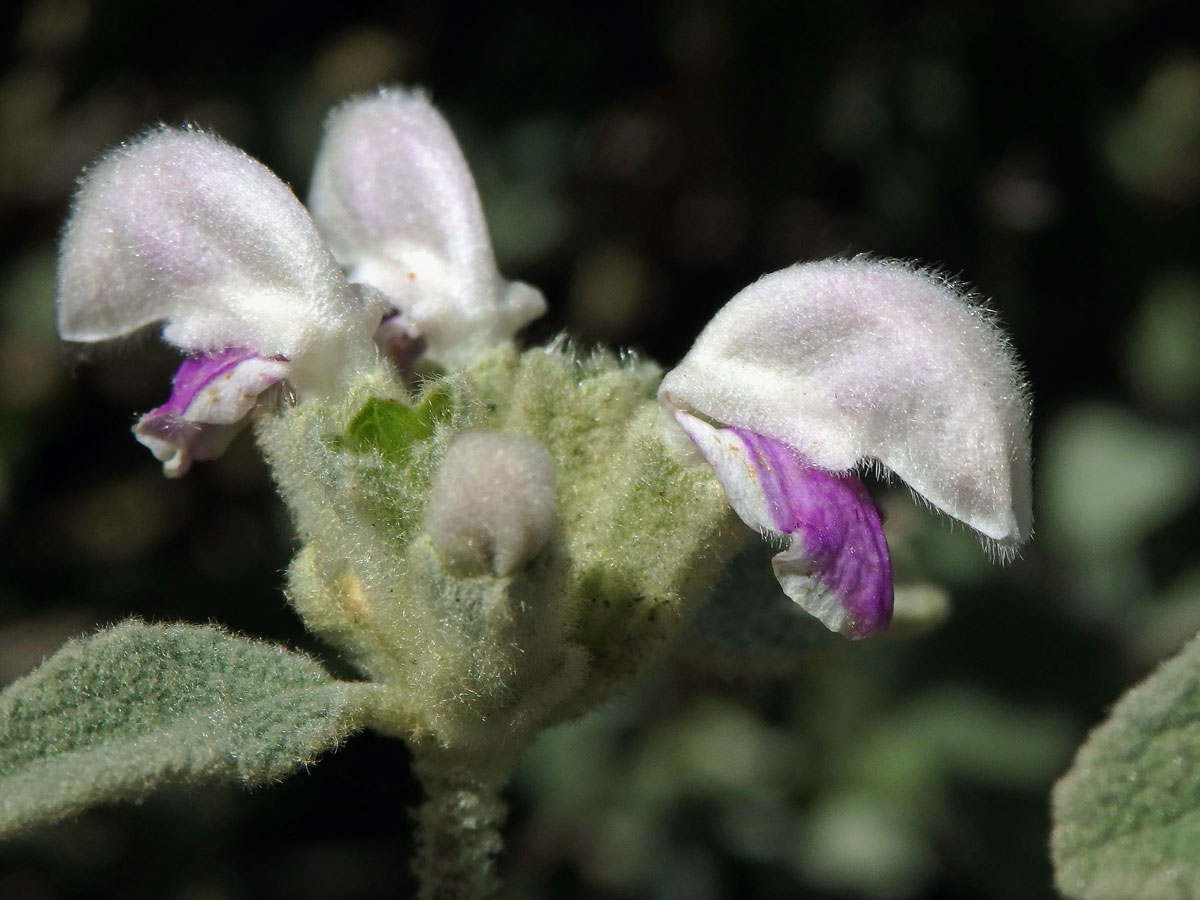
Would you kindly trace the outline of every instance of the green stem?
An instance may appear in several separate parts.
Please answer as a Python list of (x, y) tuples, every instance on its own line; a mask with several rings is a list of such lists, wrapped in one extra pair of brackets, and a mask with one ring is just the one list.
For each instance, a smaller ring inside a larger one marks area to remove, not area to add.
[(413, 868), (420, 882), (419, 900), (485, 900), (494, 896), (500, 887), (494, 860), (502, 848), (501, 826), (507, 814), (507, 807), (500, 794), (507, 777), (479, 768), (450, 764), (435, 751), (416, 754), (416, 771), (424, 786), (426, 798), (417, 815), (418, 847)]

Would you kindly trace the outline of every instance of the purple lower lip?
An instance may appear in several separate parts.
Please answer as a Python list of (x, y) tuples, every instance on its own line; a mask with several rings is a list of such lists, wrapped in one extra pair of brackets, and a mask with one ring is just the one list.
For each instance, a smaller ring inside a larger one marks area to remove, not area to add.
[(787, 548), (772, 558), (774, 572), (785, 594), (831, 629), (854, 639), (887, 629), (892, 615), (893, 591), (890, 557), (878, 509), (855, 471), (833, 472), (810, 465), (798, 452), (778, 441), (741, 428), (713, 426), (683, 410), (676, 410), (675, 418), (711, 466), (735, 512), (752, 528), (789, 539)]
[(253, 351), (241, 348), (228, 348), (220, 351), (188, 357), (181, 365), (172, 381), (172, 392), (166, 403), (142, 416), (133, 429), (138, 439), (149, 447), (163, 463), (168, 476), (176, 477), (185, 474), (193, 461), (213, 459), (221, 455), (244, 424), (262, 392), (285, 377), (289, 363), (282, 357), (264, 357)]
[(891, 619), (893, 592), (890, 558), (878, 510), (857, 473), (832, 473), (806, 465), (796, 452), (774, 440), (740, 429), (731, 429), (749, 450), (778, 532), (794, 536), (793, 547), (778, 557), (775, 565), (810, 567), (813, 575), (840, 601), (851, 623), (849, 635), (859, 638), (886, 629)]
[(216, 352), (189, 356), (184, 361), (173, 378), (171, 395), (166, 403), (147, 415), (159, 415), (182, 416), (192, 403), (198, 393), (214, 381), (243, 362), (261, 356), (254, 351), (242, 348), (228, 348)]

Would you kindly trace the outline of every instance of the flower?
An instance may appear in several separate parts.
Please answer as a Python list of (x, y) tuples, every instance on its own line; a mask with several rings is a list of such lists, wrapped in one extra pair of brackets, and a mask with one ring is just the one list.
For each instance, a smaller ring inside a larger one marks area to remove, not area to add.
[(286, 378), (298, 393), (329, 395), (346, 373), (370, 364), (376, 358), (371, 338), (384, 310), (381, 302), (350, 288), (307, 213), (289, 189), (261, 164), (214, 136), (198, 130), (161, 128), (112, 152), (85, 174), (62, 242), (58, 280), (58, 322), (60, 335), (68, 341), (91, 343), (114, 340), (161, 322), (163, 340), (189, 355), (174, 379), (170, 400), (138, 421), (134, 434), (153, 451), (170, 477), (186, 473), (192, 460), (218, 456), (264, 389)]
[(680, 365), (665, 376), (658, 395), (717, 475), (735, 512), (749, 525), (788, 540), (788, 548), (774, 558), (775, 573), (785, 593), (835, 631), (859, 638), (887, 627), (891, 608), (891, 569), (879, 517), (855, 470), (865, 466), (896, 474), (925, 502), (971, 527), (1000, 558), (1008, 560), (1031, 533), (1029, 395), (1012, 348), (986, 311), (949, 281), (902, 262), (859, 258), (800, 264), (764, 277), (737, 294), (710, 322)]
[(106, 155), (83, 177), (62, 242), (58, 281), (58, 326), (64, 340), (87, 344), (116, 340), (161, 322), (163, 339), (186, 354), (166, 403), (140, 418), (133, 431), (175, 477), (186, 473), (192, 461), (218, 457), (272, 385), (285, 381), (296, 397), (333, 398), (351, 376), (376, 364), (380, 348), (407, 376), (419, 355), (452, 367), (470, 364), (545, 310), (540, 293), (525, 284), (503, 282), (498, 274), (475, 186), (449, 127), (422, 94), (391, 90), (349, 101), (332, 113), (313, 179), (314, 220), (292, 192), (264, 166), (225, 142), (196, 128), (160, 128)]
[(315, 164), (309, 203), (315, 221), (351, 280), (380, 291), (403, 316), (389, 320), (380, 343), (396, 341), (406, 349), (412, 337), (423, 340), (426, 358), (452, 369), (470, 366), (494, 346), (505, 341), (547, 309), (542, 293), (528, 284), (504, 281), (498, 271), (478, 192), (451, 129), (423, 93), (392, 89), (348, 101), (329, 114), (325, 138)]

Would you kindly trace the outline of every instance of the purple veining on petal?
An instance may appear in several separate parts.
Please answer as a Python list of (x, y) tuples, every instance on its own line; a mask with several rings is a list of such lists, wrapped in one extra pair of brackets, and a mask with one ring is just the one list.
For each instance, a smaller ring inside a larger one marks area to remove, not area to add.
[(167, 402), (146, 415), (183, 415), (194, 400), (196, 394), (222, 375), (232, 370), (242, 362), (260, 356), (253, 351), (243, 348), (228, 348), (213, 353), (192, 355), (186, 358), (172, 379), (172, 392)]
[(777, 575), (793, 574), (816, 578), (839, 601), (849, 618), (847, 633), (856, 639), (886, 629), (891, 619), (893, 594), (890, 558), (878, 510), (856, 473), (832, 473), (806, 465), (793, 450), (773, 440), (741, 429), (729, 429), (746, 445), (773, 517), (776, 530), (794, 538), (792, 546), (774, 559)]
[(172, 393), (167, 402), (140, 417), (133, 430), (138, 440), (147, 446), (164, 465), (164, 472), (170, 477), (179, 477), (186, 473), (193, 461), (214, 459), (222, 454), (241, 428), (261, 393), (287, 376), (289, 362), (281, 357), (265, 357), (244, 348), (228, 348), (214, 353), (191, 356), (182, 363), (172, 382)]

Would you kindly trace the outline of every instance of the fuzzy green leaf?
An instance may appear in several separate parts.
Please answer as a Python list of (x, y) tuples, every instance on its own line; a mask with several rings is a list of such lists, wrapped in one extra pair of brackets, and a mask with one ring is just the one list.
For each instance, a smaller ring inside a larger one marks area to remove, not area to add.
[(407, 461), (413, 444), (431, 437), (437, 421), (449, 413), (450, 392), (440, 387), (433, 387), (415, 408), (390, 399), (372, 396), (348, 424), (345, 443), (352, 450), (362, 453), (372, 448), (394, 464), (401, 465)]
[(276, 780), (337, 745), (360, 724), (364, 686), (335, 681), (310, 657), (278, 646), (232, 635), (216, 627), (126, 622), (84, 639), (72, 640), (38, 668), (0, 693), (0, 834), (64, 818), (97, 803), (136, 800), (160, 786), (232, 781), (255, 784)]
[(1052, 850), (1059, 890), (1073, 900), (1186, 900), (1200, 893), (1200, 639), (1193, 639), (1187, 648), (1117, 702), (1109, 718), (1092, 732), (1054, 792)]

